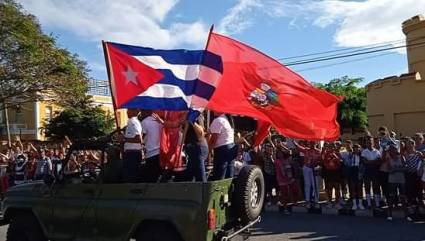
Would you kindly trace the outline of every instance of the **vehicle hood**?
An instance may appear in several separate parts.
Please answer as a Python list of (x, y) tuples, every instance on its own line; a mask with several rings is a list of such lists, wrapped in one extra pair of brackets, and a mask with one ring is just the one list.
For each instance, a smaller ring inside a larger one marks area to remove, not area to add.
[(49, 189), (47, 185), (44, 182), (40, 181), (36, 181), (38, 182), (33, 182), (21, 184), (16, 186), (10, 187), (6, 193), (6, 196), (39, 196), (45, 191)]

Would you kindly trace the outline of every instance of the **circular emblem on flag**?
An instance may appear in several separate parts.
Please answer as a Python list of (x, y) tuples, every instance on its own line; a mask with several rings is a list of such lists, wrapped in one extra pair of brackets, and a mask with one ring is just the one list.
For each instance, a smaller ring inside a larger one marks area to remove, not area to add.
[(259, 89), (258, 87), (254, 90), (252, 91), (248, 97), (248, 99), (252, 105), (253, 105), (258, 108), (268, 108), (272, 106), (270, 105), (275, 105), (279, 104), (279, 97), (275, 91), (267, 84), (263, 82), (264, 83), (261, 83)]

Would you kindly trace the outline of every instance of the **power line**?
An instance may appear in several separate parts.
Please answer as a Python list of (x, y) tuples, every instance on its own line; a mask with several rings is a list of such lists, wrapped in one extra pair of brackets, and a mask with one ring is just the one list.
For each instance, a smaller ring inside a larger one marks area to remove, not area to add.
[(404, 41), (404, 38), (403, 40), (399, 40), (395, 41), (378, 43), (379, 44), (368, 45), (361, 47), (353, 47), (338, 49), (334, 50), (330, 50), (321, 52), (313, 53), (306, 54), (293, 56), (281, 58), (277, 58), (277, 60), (285, 60), (301, 58), (306, 57), (319, 55), (331, 53), (348, 51), (351, 50), (355, 49), (355, 51), (360, 51), (365, 49), (374, 48), (378, 48), (392, 45), (396, 43), (399, 43)]
[(364, 48), (351, 51), (349, 51), (337, 54), (328, 55), (312, 58), (306, 59), (296, 60), (292, 62), (287, 63), (287, 64), (291, 64), (299, 62), (315, 60), (330, 57), (335, 57), (344, 55), (354, 53), (362, 52), (370, 50), (381, 49), (385, 47), (394, 46), (393, 44), (386, 44), (388, 45), (384, 45), (377, 47)]
[(361, 61), (368, 59), (376, 58), (378, 57), (395, 54), (394, 52), (388, 52), (390, 53), (386, 53), (370, 56), (361, 58), (350, 60), (340, 62), (331, 64), (322, 65), (314, 67), (297, 70), (294, 71), (296, 72), (302, 72), (319, 69), (335, 66), (344, 64), (349, 63)]
[(313, 59), (317, 59), (327, 57), (331, 57), (340, 55), (345, 54), (358, 52), (386, 47), (390, 46), (394, 46), (396, 43), (400, 43), (410, 41), (414, 41), (422, 39), (424, 39), (425, 37), (416, 37), (414, 38), (409, 38), (398, 40), (393, 41), (385, 42), (369, 45), (367, 45), (363, 47), (353, 47), (341, 49), (325, 51), (323, 52), (312, 53), (294, 56), (282, 58), (277, 58), (277, 60), (282, 60), (297, 59), (312, 56), (322, 55), (330, 53), (342, 52), (342, 53), (317, 57), (309, 59), (304, 59), (293, 61), (293, 62), (310, 60)]
[(331, 60), (336, 59), (351, 57), (361, 55), (368, 54), (385, 51), (402, 48), (415, 46), (424, 45), (425, 43), (425, 42), (419, 42), (421, 43), (416, 43), (408, 45), (407, 44), (405, 45), (390, 47), (367, 51), (356, 53), (346, 54), (330, 57), (324, 56), (326, 57), (321, 58), (317, 58), (309, 60), (297, 61), (292, 62), (284, 64), (286, 66), (291, 66), (305, 64), (313, 63), (318, 62), (327, 61)]

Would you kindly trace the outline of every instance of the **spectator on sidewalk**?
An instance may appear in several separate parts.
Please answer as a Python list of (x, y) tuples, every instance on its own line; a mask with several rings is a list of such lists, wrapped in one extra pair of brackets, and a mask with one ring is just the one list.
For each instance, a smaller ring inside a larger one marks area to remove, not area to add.
[(252, 160), (249, 151), (249, 145), (245, 144), (246, 143), (242, 143), (240, 144), (239, 145), (239, 149), (241, 153), (241, 160), (243, 164), (243, 166), (250, 165)]
[(374, 199), (375, 201), (375, 206), (378, 207), (380, 202), (381, 194), (380, 196), (379, 177), (378, 179), (379, 171), (379, 165), (381, 162), (381, 154), (374, 146), (374, 139), (371, 135), (366, 138), (366, 147), (361, 154), (362, 162), (365, 168), (364, 177), (366, 200), (369, 209), (372, 205), (372, 201), (371, 190), (373, 188)]
[(293, 175), (292, 160), (291, 154), (289, 150), (277, 152), (275, 165), (277, 182), (280, 190), (279, 195), (279, 199), (280, 203), (283, 208), (285, 213), (287, 214), (290, 212), (288, 208), (288, 203), (294, 203), (298, 200), (300, 193), (300, 188)]
[(397, 197), (399, 197), (407, 220), (412, 222), (412, 219), (408, 216), (407, 209), (405, 191), (405, 182), (406, 182), (404, 173), (405, 171), (405, 161), (404, 157), (400, 155), (397, 144), (395, 143), (389, 145), (388, 155), (384, 156), (387, 161), (389, 169), (388, 182), (389, 186), (388, 207), (388, 214), (387, 218), (390, 222), (392, 219), (392, 211), (397, 202)]
[(424, 137), (423, 133), (417, 133), (414, 135), (414, 139), (416, 144), (416, 150), (422, 152), (424, 155), (425, 153), (425, 144)]
[(304, 188), (306, 204), (306, 208), (310, 208), (313, 195), (315, 207), (319, 207), (319, 190), (320, 174), (321, 152), (319, 148), (318, 150), (317, 144), (313, 141), (308, 142), (308, 147), (303, 146), (294, 141), (294, 144), (300, 153), (304, 155), (303, 173), (304, 181)]
[(332, 207), (332, 194), (335, 189), (335, 201), (334, 205), (337, 209), (341, 209), (341, 204), (343, 204), (342, 199), (340, 186), (342, 179), (342, 160), (340, 159), (339, 150), (335, 149), (338, 147), (333, 143), (325, 143), (322, 153), (322, 176), (325, 182), (325, 188), (328, 200), (328, 207)]
[[(382, 158), (379, 166), (378, 177), (379, 187), (381, 191), (382, 189), (382, 197), (381, 201), (385, 202), (388, 198), (388, 178), (390, 170), (389, 169), (389, 160), (391, 160), (387, 157), (389, 154), (389, 148), (392, 147), (397, 149), (398, 152), (399, 148), (399, 147), (396, 142), (388, 142), (387, 146), (385, 146), (385, 148), (381, 153)], [(381, 203), (379, 203), (377, 207), (379, 207)]]
[(22, 154), (19, 154), (16, 158), (14, 163), (15, 163), (14, 167), (15, 165), (14, 172), (15, 170), (14, 180), (14, 184), (17, 185), (24, 183), (27, 179), (27, 175), (26, 177), (27, 171), (27, 167), (28, 161), (27, 157)]
[(3, 195), (7, 190), (9, 186), (8, 166), (9, 165), (8, 156), (0, 152), (0, 187), (1, 195)]
[(277, 186), (276, 171), (275, 167), (276, 157), (276, 152), (272, 144), (268, 143), (267, 142), (264, 146), (263, 161), (264, 159), (264, 167), (263, 171), (265, 180), (266, 200), (266, 205), (271, 205), (271, 203), (273, 196), (273, 189), (276, 190), (278, 185)]
[(407, 201), (409, 206), (414, 205), (414, 206), (419, 205), (423, 205), (422, 201), (422, 197), (421, 178), (417, 174), (417, 170), (419, 166), (423, 159), (423, 156), (421, 152), (417, 151), (416, 146), (416, 142), (411, 138), (406, 138), (406, 150), (404, 155), (406, 162), (406, 189)]
[(46, 175), (51, 175), (53, 170), (53, 168), (51, 160), (46, 155), (46, 153), (44, 149), (43, 149), (39, 151), (39, 158), (37, 162), (37, 165), (35, 173), (35, 180), (42, 180), (44, 179)]
[(349, 174), (349, 167), (347, 167), (346, 162), (346, 157), (348, 153), (348, 146), (352, 146), (353, 142), (350, 140), (346, 140), (343, 145), (340, 141), (336, 142), (337, 148), (336, 147), (337, 152), (336, 152), (339, 156), (342, 162), (341, 173), (341, 183), (340, 188), (341, 186), (342, 199), (343, 201), (351, 199), (350, 193)]
[(390, 144), (395, 143), (395, 139), (391, 138), (391, 135), (387, 127), (385, 126), (381, 126), (380, 128), (379, 126), (378, 132), (379, 148), (377, 148), (381, 153), (382, 155), (383, 151), (387, 150)]
[(251, 164), (260, 167), (260, 169), (264, 170), (264, 161), (262, 153), (261, 145), (260, 145), (252, 148), (250, 152), (249, 152), (251, 160)]
[(361, 161), (361, 147), (358, 143), (353, 145), (348, 145), (347, 147), (348, 153), (346, 163), (349, 169), (348, 174), (349, 177), (348, 180), (350, 191), (350, 197), (352, 201), (352, 210), (358, 210), (356, 209), (364, 210), (362, 192), (363, 194), (363, 173), (364, 169), (363, 165)]

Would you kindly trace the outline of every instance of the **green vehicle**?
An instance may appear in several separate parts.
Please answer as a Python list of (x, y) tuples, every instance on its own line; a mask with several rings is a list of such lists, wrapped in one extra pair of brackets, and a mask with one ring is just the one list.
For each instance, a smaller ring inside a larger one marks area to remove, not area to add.
[[(44, 241), (48, 240), (61, 241), (69, 240), (106, 241), (127, 240), (146, 241), (220, 241), (246, 239), (249, 234), (249, 228), (259, 222), (264, 199), (264, 180), (261, 170), (255, 166), (247, 166), (242, 169), (238, 176), (234, 178), (204, 183), (171, 181), (159, 183), (120, 183), (119, 178), (121, 161), (118, 157), (119, 153), (118, 148), (106, 141), (91, 141), (72, 145), (64, 161), (55, 167), (54, 175), (48, 176), (42, 181), (36, 181), (16, 186), (9, 189), (2, 203), (2, 225), (9, 225), (7, 233), (7, 241)], [(96, 150), (102, 153), (101, 164), (90, 162), (84, 163), (78, 172), (68, 173), (66, 167), (73, 155), (86, 150)]]

